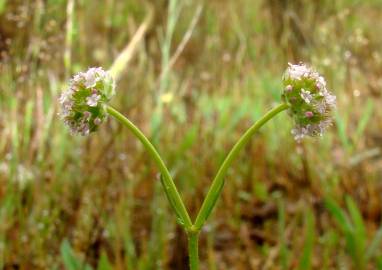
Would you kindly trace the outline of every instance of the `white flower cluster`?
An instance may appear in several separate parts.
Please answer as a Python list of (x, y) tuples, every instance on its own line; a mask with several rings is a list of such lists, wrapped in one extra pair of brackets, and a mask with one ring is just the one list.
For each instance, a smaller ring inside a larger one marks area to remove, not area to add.
[(284, 101), (290, 105), (290, 109), (289, 111), (295, 122), (295, 126), (292, 130), (292, 133), (297, 141), (299, 141), (306, 136), (322, 136), (323, 132), (332, 124), (332, 112), (336, 105), (336, 98), (327, 88), (325, 79), (318, 73), (306, 65), (302, 63), (295, 65), (290, 63), (284, 74), (283, 79), (284, 86), (283, 97)]
[(89, 68), (86, 72), (80, 72), (73, 77), (70, 81), (69, 87), (61, 95), (59, 99), (61, 106), (61, 112), (59, 113), (64, 122), (69, 128), (72, 134), (88, 135), (91, 132), (96, 131), (99, 125), (105, 120), (106, 116), (105, 104), (109, 101), (114, 94), (115, 90), (115, 82), (108, 72), (104, 71), (101, 67)]

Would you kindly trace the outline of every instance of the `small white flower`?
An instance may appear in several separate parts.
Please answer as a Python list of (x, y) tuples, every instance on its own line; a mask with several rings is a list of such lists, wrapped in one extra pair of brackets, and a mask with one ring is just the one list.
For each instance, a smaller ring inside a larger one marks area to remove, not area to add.
[(326, 105), (325, 100), (320, 101), (322, 102), (317, 103), (314, 107), (317, 111), (319, 113), (323, 115), (327, 109), (327, 103)]
[(99, 99), (100, 101), (101, 96), (95, 93), (91, 95), (92, 96), (87, 97), (86, 102), (86, 104), (92, 107), (96, 107), (98, 103)]
[(68, 90), (63, 92), (60, 96), (59, 101), (61, 104), (65, 104), (66, 102), (70, 101), (72, 94), (72, 90), (70, 89)]
[(80, 131), (81, 135), (84, 136), (88, 135), (90, 132), (89, 124), (85, 123), (84, 123)]
[(297, 141), (301, 141), (307, 134), (308, 136), (308, 129), (303, 127), (297, 127), (291, 130), (291, 134), (294, 135), (294, 139)]
[(302, 99), (308, 104), (310, 104), (312, 100), (312, 96), (310, 92), (311, 91), (304, 90), (306, 89), (301, 89), (301, 94), (300, 94)]
[(80, 73), (76, 74), (72, 79), (73, 82), (76, 83), (81, 83), (83, 80), (84, 79), (83, 74), (81, 71)]
[(84, 75), (85, 80), (84, 84), (86, 88), (90, 88), (95, 87), (97, 82), (96, 73), (94, 69), (89, 69)]
[(328, 93), (325, 95), (324, 96), (325, 101), (327, 104), (328, 105), (332, 107), (335, 107), (336, 105), (336, 96), (332, 95)]
[(319, 89), (326, 88), (326, 83), (325, 79), (321, 76), (318, 76), (317, 80), (317, 84), (316, 85)]
[(303, 64), (299, 65), (295, 65), (290, 63), (288, 63), (289, 66), (286, 75), (291, 79), (298, 80), (302, 79), (303, 76), (309, 76), (309, 75), (311, 71), (307, 66)]

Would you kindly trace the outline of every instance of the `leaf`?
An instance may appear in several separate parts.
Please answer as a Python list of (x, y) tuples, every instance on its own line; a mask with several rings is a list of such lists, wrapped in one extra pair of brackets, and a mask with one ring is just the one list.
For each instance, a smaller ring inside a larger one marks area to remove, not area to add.
[(362, 216), (356, 204), (352, 198), (348, 196), (346, 198), (346, 202), (354, 227), (353, 237), (355, 241), (355, 261), (359, 267), (361, 270), (365, 264), (365, 260), (366, 240), (367, 238), (366, 231)]
[(362, 216), (359, 210), (354, 201), (351, 197), (346, 197), (346, 203), (352, 220), (353, 226), (354, 224), (355, 233), (361, 240), (365, 240), (366, 238), (366, 232), (365, 227)]
[(335, 115), (335, 119), (338, 133), (338, 136), (344, 148), (348, 151), (352, 150), (351, 149), (351, 143), (349, 138), (348, 135), (347, 129), (348, 115), (345, 115), (343, 118), (340, 114), (336, 113)]
[(209, 198), (208, 202), (208, 206), (204, 216), (202, 224), (207, 220), (211, 213), (214, 207), (215, 206), (218, 199), (219, 198), (223, 188), (224, 187), (225, 179), (223, 179), (220, 184), (220, 185), (216, 191), (216, 192), (210, 195), (213, 195)]
[(380, 244), (382, 240), (382, 225), (376, 233), (372, 241), (367, 249), (366, 254), (367, 261), (368, 260), (372, 258), (376, 255), (376, 253), (381, 246)]
[(297, 269), (303, 270), (307, 270), (311, 269), (312, 257), (315, 235), (315, 220), (314, 215), (310, 209), (309, 209), (306, 215), (305, 222), (305, 240), (303, 249), (299, 264), (299, 268)]
[(363, 113), (359, 121), (358, 122), (357, 128), (355, 134), (355, 141), (358, 141), (362, 136), (370, 120), (374, 110), (374, 104), (371, 98), (367, 102), (366, 107), (363, 111)]
[(6, 4), (7, 4), (7, 0), (0, 0), (0, 15), (4, 12)]
[(288, 253), (289, 253), (285, 237), (285, 232), (286, 220), (285, 207), (284, 200), (283, 202), (282, 198), (277, 198), (278, 210), (278, 224), (280, 252), (280, 259), (281, 269), (286, 270), (284, 269), (288, 269)]
[(178, 224), (184, 227), (185, 226), (185, 222), (182, 218), (182, 215), (181, 215), (179, 210), (175, 202), (170, 194), (166, 184), (164, 180), (162, 175), (160, 175), (160, 180), (162, 184), (164, 190), (167, 198), (172, 208), (176, 215)]
[(377, 267), (378, 270), (382, 270), (382, 256), (378, 256), (380, 257), (377, 257), (376, 261)]
[(364, 255), (365, 251), (366, 234), (364, 225), (362, 217), (356, 205), (350, 197), (346, 197), (346, 202), (351, 219), (350, 221), (345, 211), (341, 209), (339, 205), (333, 200), (329, 198), (325, 199), (325, 204), (329, 211), (333, 216), (336, 220), (338, 225), (341, 229), (345, 235), (346, 243), (348, 251), (358, 269), (363, 269), (365, 263), (365, 259)]
[(113, 268), (110, 262), (109, 261), (107, 256), (105, 252), (102, 252), (102, 254), (100, 258), (98, 263), (97, 270), (113, 270)]
[(346, 202), (352, 221), (357, 232), (363, 235), (364, 237), (366, 234), (366, 232), (362, 216), (356, 204), (352, 198), (348, 196), (346, 198)]
[(74, 251), (73, 251), (69, 242), (66, 238), (62, 243), (61, 246), (60, 251), (61, 249), (61, 254), (65, 268), (68, 270), (92, 270), (92, 268), (88, 265), (82, 262), (77, 258), (75, 256)]
[(326, 198), (325, 201), (325, 205), (329, 212), (330, 212), (337, 222), (339, 226), (342, 230), (344, 232), (351, 232), (353, 229), (353, 227), (348, 218), (346, 214), (334, 200), (330, 198)]

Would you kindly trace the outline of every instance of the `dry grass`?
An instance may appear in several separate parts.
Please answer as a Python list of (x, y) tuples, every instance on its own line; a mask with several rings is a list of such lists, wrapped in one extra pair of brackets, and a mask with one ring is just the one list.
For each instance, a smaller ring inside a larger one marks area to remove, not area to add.
[[(65, 85), (68, 75), (89, 66), (109, 67), (139, 31), (141, 36), (129, 54), (127, 67), (121, 69), (118, 92), (112, 103), (138, 125), (153, 140), (169, 166), (191, 212), (195, 215), (212, 178), (225, 155), (244, 130), (280, 99), (281, 74), (288, 61), (307, 61), (326, 76), (339, 101), (335, 127), (321, 140), (308, 140), (297, 146), (289, 132), (291, 124), (286, 114), (279, 116), (256, 136), (230, 171), (222, 197), (202, 236), (201, 244), (203, 269), (382, 269), (381, 246), (374, 240), (380, 238), (382, 175), (381, 143), (382, 113), (380, 109), (382, 82), (382, 2), (377, 0), (365, 1), (347, 0), (329, 1), (287, 0), (257, 1), (245, 0), (177, 1), (169, 18), (165, 0), (146, 2), (135, 0), (75, 1), (73, 10), (63, 1), (0, 1), (0, 251), (0, 264), (3, 269), (63, 269), (70, 253), (84, 263), (69, 269), (85, 269), (85, 264), (100, 269), (187, 269), (186, 244), (157, 181), (157, 170), (142, 148), (127, 131), (111, 120), (97, 133), (87, 138), (72, 138), (57, 117), (57, 95)], [(346, 196), (352, 197), (363, 216), (359, 219), (354, 206)], [(345, 212), (349, 221), (348, 228), (338, 221)], [(148, 5), (154, 10), (151, 23), (147, 22)], [(173, 56), (182, 40), (186, 42), (174, 60)], [(174, 34), (168, 28), (173, 22)], [(201, 6), (200, 18), (195, 19)]]

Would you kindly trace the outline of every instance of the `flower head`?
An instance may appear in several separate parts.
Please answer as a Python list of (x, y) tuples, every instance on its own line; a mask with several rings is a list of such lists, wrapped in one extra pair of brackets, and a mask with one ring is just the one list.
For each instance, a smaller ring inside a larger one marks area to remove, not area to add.
[(115, 83), (111, 75), (100, 67), (88, 69), (86, 72), (80, 72), (73, 76), (68, 87), (61, 95), (59, 99), (61, 106), (61, 112), (59, 113), (64, 122), (70, 129), (71, 133), (76, 134), (87, 135), (91, 132), (96, 131), (100, 124), (105, 121), (107, 115), (105, 105), (115, 93)]
[(322, 136), (323, 132), (332, 124), (332, 112), (336, 105), (336, 97), (327, 89), (325, 79), (317, 72), (308, 66), (302, 63), (295, 65), (290, 63), (284, 74), (283, 78), (284, 90), (282, 96), (285, 102), (289, 104), (290, 108), (289, 112), (295, 122), (295, 126), (292, 130), (292, 133), (297, 141), (298, 141), (307, 136)]

